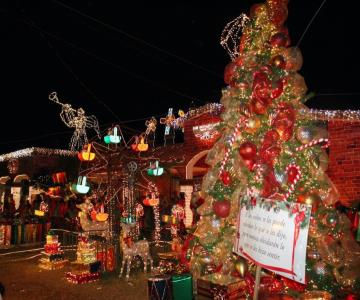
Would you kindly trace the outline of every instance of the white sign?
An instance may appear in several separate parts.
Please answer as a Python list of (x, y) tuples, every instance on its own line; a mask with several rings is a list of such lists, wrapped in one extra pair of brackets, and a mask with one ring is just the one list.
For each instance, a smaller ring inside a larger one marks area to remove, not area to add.
[(264, 268), (301, 283), (305, 283), (305, 275), (306, 253), (308, 232), (311, 207), (303, 204), (261, 199), (252, 198), (247, 200), (242, 200), (237, 226), (237, 234), (234, 248), (234, 252), (250, 260)]

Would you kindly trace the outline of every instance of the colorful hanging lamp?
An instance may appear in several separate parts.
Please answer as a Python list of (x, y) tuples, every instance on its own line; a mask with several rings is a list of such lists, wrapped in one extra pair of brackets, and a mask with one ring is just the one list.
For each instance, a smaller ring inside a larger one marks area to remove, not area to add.
[(113, 128), (109, 130), (108, 135), (104, 136), (104, 142), (107, 144), (116, 144), (120, 143), (121, 139), (121, 137), (117, 134), (119, 134), (119, 130), (118, 126), (114, 126)]
[(79, 175), (77, 184), (73, 185), (73, 189), (78, 193), (83, 194), (89, 193), (88, 192), (90, 188), (88, 184), (87, 183), (87, 177), (85, 176), (80, 176)]
[(148, 150), (148, 145), (146, 142), (145, 144), (144, 137), (141, 137), (140, 142), (137, 146), (137, 150), (141, 152), (143, 152)]
[(159, 199), (160, 198), (156, 197), (155, 193), (151, 193), (148, 197), (143, 200), (143, 204), (147, 206), (155, 206), (159, 204)]
[(84, 146), (84, 150), (83, 150), (78, 153), (78, 157), (80, 161), (91, 161), (95, 159), (95, 153), (91, 152), (91, 144), (88, 144)]
[(150, 166), (148, 170), (147, 169), (147, 174), (150, 176), (161, 176), (164, 172), (164, 168), (160, 167), (159, 166), (159, 162), (157, 161), (155, 161), (155, 164), (150, 163)]

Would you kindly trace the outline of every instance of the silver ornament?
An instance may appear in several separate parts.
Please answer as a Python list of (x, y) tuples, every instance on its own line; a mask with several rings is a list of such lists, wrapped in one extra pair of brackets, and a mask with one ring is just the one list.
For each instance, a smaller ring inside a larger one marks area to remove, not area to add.
[(297, 140), (303, 144), (306, 144), (312, 141), (314, 137), (314, 130), (310, 127), (304, 126), (300, 126), (296, 131), (296, 136)]
[(326, 273), (326, 264), (324, 262), (320, 261), (318, 262), (314, 265), (315, 274), (316, 273), (318, 275), (325, 275)]
[(287, 173), (285, 172), (283, 172), (275, 170), (274, 174), (275, 176), (276, 181), (280, 184), (280, 185), (288, 183), (287, 182)]

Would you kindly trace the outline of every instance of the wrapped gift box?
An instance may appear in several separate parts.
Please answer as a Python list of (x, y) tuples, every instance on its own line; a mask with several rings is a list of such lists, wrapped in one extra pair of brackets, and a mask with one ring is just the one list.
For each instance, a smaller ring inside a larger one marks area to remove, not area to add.
[(47, 270), (55, 270), (63, 268), (68, 262), (68, 260), (66, 259), (54, 261), (48, 261), (45, 259), (40, 259), (39, 268)]
[(48, 234), (46, 237), (46, 244), (57, 244), (58, 242), (58, 235), (54, 235)]
[(54, 243), (52, 244), (45, 244), (44, 248), (45, 252), (51, 254), (55, 254), (59, 252), (60, 248), (60, 243)]
[(212, 299), (222, 299), (227, 300), (238, 299), (241, 297), (245, 296), (246, 288), (246, 284), (245, 280), (233, 277), (229, 275), (215, 274), (210, 274), (198, 278), (197, 283), (197, 290), (198, 300)]
[(68, 281), (75, 284), (79, 284), (93, 282), (98, 281), (100, 277), (100, 273), (98, 272), (94, 273), (86, 272), (81, 272), (71, 271), (73, 272), (68, 272), (66, 273), (66, 277)]
[(173, 275), (172, 278), (172, 285), (173, 299), (176, 300), (192, 300), (193, 298), (193, 291), (192, 278), (191, 274), (188, 273), (186, 274)]

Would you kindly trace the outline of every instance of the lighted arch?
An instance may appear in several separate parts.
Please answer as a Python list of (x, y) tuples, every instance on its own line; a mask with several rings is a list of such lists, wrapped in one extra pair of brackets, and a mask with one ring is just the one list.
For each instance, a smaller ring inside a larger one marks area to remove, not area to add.
[(210, 151), (208, 150), (203, 150), (197, 154), (192, 158), (189, 161), (186, 166), (186, 179), (193, 179), (193, 168), (196, 163)]

